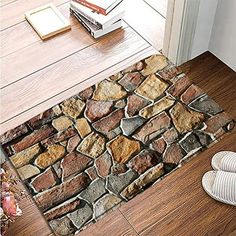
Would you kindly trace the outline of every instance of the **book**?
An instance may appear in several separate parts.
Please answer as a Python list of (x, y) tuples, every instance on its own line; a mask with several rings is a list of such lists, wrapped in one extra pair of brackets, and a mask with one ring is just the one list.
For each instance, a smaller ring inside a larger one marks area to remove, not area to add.
[(119, 20), (111, 25), (105, 29), (103, 29), (98, 26), (93, 24), (88, 20), (84, 17), (71, 9), (70, 10), (71, 12), (76, 18), (85, 28), (94, 38), (98, 38), (117, 29), (122, 27), (122, 20)]
[(73, 0), (91, 9), (104, 15), (106, 15), (112, 10), (120, 3), (124, 0)]
[(84, 6), (72, 0), (70, 3), (70, 8), (75, 12), (81, 15), (89, 21), (95, 25), (96, 25), (99, 27), (104, 29), (108, 27), (119, 20), (123, 18), (124, 14), (124, 10), (122, 8), (118, 7), (112, 10), (109, 14), (105, 16), (99, 13), (95, 12), (91, 9)]

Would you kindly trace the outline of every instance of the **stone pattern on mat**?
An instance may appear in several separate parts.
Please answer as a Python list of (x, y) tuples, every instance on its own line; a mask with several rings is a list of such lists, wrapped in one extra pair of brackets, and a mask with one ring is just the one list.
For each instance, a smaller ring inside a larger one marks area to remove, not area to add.
[(162, 55), (155, 55), (141, 61), (68, 99), (60, 104), (42, 113), (16, 128), (7, 132), (0, 137), (0, 141), (16, 169), (52, 228), (56, 235), (72, 235), (77, 231), (82, 230), (86, 225), (96, 221), (99, 217), (118, 204), (132, 198), (163, 176), (178, 166), (183, 160), (207, 147), (221, 136), (233, 128), (234, 122), (221, 108)]

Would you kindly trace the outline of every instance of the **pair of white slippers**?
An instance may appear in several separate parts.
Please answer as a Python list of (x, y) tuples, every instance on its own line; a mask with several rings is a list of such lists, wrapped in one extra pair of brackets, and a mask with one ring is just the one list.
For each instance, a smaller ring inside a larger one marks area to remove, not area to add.
[(214, 155), (212, 159), (211, 164), (214, 170), (209, 172), (205, 173), (202, 179), (202, 185), (204, 189), (207, 193), (209, 195), (216, 200), (228, 204), (235, 206), (236, 206), (236, 154), (235, 152), (227, 151), (223, 151)]

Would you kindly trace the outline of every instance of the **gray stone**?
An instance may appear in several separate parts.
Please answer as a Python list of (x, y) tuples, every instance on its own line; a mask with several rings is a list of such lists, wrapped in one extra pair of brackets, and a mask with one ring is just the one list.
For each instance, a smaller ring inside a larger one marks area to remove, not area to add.
[(91, 219), (92, 219), (93, 213), (92, 209), (91, 208), (85, 201), (81, 201), (81, 204), (80, 204), (78, 209), (75, 211), (69, 214), (68, 215), (68, 216), (75, 226), (79, 229), (87, 222)]
[(201, 144), (198, 141), (193, 133), (192, 133), (187, 136), (186, 136), (179, 142), (181, 147), (188, 153), (194, 150), (201, 148)]
[(121, 127), (123, 131), (123, 135), (124, 134), (128, 136), (130, 135), (138, 128), (143, 125), (146, 120), (144, 118), (137, 116), (130, 118), (123, 118), (121, 121)]
[(92, 203), (96, 201), (96, 200), (104, 194), (106, 193), (105, 184), (104, 180), (100, 179), (97, 179), (91, 183), (85, 190), (80, 193), (80, 197), (81, 197), (87, 201)]
[(121, 199), (117, 197), (116, 196), (111, 194), (107, 194), (97, 201), (94, 207), (94, 211), (95, 215), (96, 218), (100, 216), (121, 202)]
[(107, 179), (107, 188), (111, 191), (116, 194), (118, 194), (128, 185), (137, 177), (137, 175), (133, 170), (129, 170), (129, 171), (123, 174), (117, 175), (119, 176), (111, 174)]
[(213, 116), (211, 115), (215, 115), (222, 111), (222, 107), (221, 109), (218, 104), (210, 98), (207, 96), (203, 96), (205, 97), (201, 97), (194, 101), (189, 104), (189, 108), (190, 107), (196, 110), (207, 114)]
[(207, 146), (214, 140), (210, 137), (211, 136), (205, 133), (200, 131), (201, 130), (197, 130), (195, 131), (194, 132), (194, 133), (197, 137), (199, 141), (202, 145), (203, 146)]
[(51, 227), (54, 232), (55, 235), (62, 236), (70, 236), (74, 235), (75, 230), (72, 223), (68, 217), (63, 217), (50, 221), (49, 223)]

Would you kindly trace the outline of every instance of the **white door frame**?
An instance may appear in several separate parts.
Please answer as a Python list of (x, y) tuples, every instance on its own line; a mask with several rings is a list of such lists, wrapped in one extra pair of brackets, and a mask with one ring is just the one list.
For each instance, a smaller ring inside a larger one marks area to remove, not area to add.
[(163, 54), (168, 57), (171, 61), (177, 65), (179, 65), (189, 60), (191, 52), (193, 39), (196, 27), (196, 20), (198, 15), (200, 0), (168, 0), (165, 31), (163, 47)]

